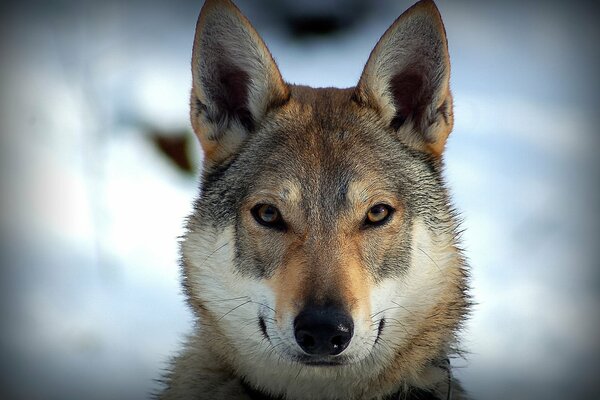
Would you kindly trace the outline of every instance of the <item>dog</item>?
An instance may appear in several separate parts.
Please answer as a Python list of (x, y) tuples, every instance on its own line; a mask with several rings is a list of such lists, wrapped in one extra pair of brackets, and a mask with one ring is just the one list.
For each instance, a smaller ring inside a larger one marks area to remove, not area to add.
[(181, 245), (183, 285), (188, 302), (198, 320), (166, 376), (160, 399), (278, 399), (287, 400), (464, 399), (465, 394), (451, 374), (449, 357), (457, 353), (458, 333), (469, 312), (468, 267), (459, 244), (459, 223), (442, 176), (444, 146), (453, 126), (452, 97), (449, 86), (450, 66), (446, 35), (439, 11), (432, 0), (419, 1), (399, 17), (375, 45), (356, 87), (344, 89), (307, 87), (285, 83), (264, 41), (230, 0), (206, 0), (197, 23), (192, 57), (191, 124), (204, 152), (200, 194), (193, 207)]

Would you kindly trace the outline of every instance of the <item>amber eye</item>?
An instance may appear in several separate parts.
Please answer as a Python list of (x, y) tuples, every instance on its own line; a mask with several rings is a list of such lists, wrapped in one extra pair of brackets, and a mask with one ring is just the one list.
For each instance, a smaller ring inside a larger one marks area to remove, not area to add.
[(256, 221), (260, 224), (268, 227), (276, 229), (281, 230), (285, 229), (285, 225), (282, 218), (279, 210), (275, 206), (267, 204), (258, 204), (251, 209), (251, 212)]
[(368, 226), (378, 226), (384, 224), (390, 217), (394, 211), (392, 207), (385, 204), (377, 204), (369, 209), (367, 213), (366, 218), (364, 224)]

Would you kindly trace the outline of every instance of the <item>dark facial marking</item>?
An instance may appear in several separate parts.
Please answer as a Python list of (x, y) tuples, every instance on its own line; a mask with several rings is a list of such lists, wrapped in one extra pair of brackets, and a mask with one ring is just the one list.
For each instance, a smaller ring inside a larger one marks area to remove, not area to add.
[(261, 332), (263, 334), (264, 338), (270, 341), (270, 339), (268, 335), (266, 325), (264, 320), (262, 316), (259, 316), (259, 321), (258, 321)]
[(385, 318), (382, 318), (378, 326), (378, 330), (376, 339), (374, 343), (376, 344), (378, 342), (384, 328), (385, 324)]

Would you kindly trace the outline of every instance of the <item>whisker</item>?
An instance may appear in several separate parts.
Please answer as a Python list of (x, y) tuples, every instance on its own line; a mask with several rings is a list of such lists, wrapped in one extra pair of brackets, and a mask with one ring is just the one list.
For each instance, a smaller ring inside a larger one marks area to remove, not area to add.
[(392, 307), (386, 308), (378, 312), (371, 315), (371, 319), (372, 319), (376, 316), (386, 311), (388, 311), (400, 307), (397, 303), (393, 303), (396, 304), (396, 307)]
[(218, 247), (214, 250), (203, 260), (199, 263), (202, 265), (215, 254), (219, 251), (231, 243), (230, 242), (229, 240), (222, 245)]
[(249, 297), (247, 296), (242, 296), (238, 297), (227, 299), (208, 300), (207, 300), (204, 302), (210, 303), (223, 302), (230, 301), (239, 300), (247, 298), (249, 299)]
[(247, 304), (251, 303), (251, 301), (247, 301), (245, 302), (240, 304), (230, 310), (219, 318), (216, 320), (219, 321), (223, 319), (223, 318), (232, 312), (241, 307)]

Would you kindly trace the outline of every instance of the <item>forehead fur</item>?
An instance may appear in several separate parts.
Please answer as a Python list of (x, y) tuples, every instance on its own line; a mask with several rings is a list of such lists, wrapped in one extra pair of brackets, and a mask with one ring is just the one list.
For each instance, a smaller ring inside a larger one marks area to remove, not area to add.
[(357, 104), (352, 97), (353, 89), (317, 89), (301, 86), (291, 86), (291, 98), (285, 105), (272, 109), (262, 123), (245, 141), (238, 152), (226, 162), (206, 170), (203, 179), (203, 193), (197, 204), (204, 219), (220, 225), (233, 222), (242, 202), (254, 193), (265, 189), (282, 190), (285, 182), (295, 182), (295, 193), (300, 194), (303, 207), (308, 210), (327, 210), (322, 216), (334, 218), (346, 201), (349, 185), (357, 180), (370, 181), (369, 189), (390, 191), (405, 204), (408, 214), (422, 210), (424, 218), (431, 218), (432, 207), (446, 211), (447, 200), (440, 174), (441, 160), (425, 153), (414, 150), (404, 144), (374, 110)]
[[(252, 137), (248, 139), (246, 151), (239, 158), (248, 164), (255, 163), (260, 156), (261, 171), (266, 175), (287, 176), (295, 178), (303, 184), (303, 190), (313, 189), (324, 190), (326, 186), (343, 196), (350, 180), (365, 173), (386, 169), (383, 155), (395, 145), (401, 148), (400, 142), (395, 142), (389, 130), (374, 111), (357, 105), (352, 99), (352, 89), (315, 89), (297, 86), (292, 88), (292, 97), (286, 105), (276, 110), (272, 114)], [(247, 156), (256, 158), (251, 161)], [(310, 189), (307, 184), (314, 185)], [(334, 197), (334, 193), (328, 193)]]

